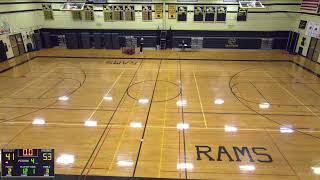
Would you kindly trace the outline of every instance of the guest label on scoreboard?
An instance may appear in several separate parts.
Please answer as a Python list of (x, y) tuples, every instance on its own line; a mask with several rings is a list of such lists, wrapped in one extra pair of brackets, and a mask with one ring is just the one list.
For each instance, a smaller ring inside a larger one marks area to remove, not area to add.
[(2, 167), (1, 176), (4, 177), (54, 177), (54, 149), (1, 149), (1, 169)]

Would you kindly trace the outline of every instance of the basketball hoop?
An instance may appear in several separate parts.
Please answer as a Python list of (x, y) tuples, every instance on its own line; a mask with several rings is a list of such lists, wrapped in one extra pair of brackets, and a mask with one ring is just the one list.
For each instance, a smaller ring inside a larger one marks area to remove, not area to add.
[(239, 1), (239, 4), (240, 8), (247, 9), (262, 9), (266, 7), (259, 1), (255, 0), (250, 0), (252, 1)]

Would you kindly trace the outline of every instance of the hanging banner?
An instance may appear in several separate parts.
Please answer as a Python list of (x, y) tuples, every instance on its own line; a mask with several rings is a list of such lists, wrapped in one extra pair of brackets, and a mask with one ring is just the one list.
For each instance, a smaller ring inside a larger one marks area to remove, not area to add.
[(204, 17), (203, 19), (204, 13), (204, 6), (195, 6), (194, 9), (194, 21), (203, 21)]
[(44, 4), (43, 3), (42, 8), (44, 15), (45, 20), (52, 20), (54, 19), (53, 15), (53, 11), (52, 6), (51, 4)]
[(223, 6), (219, 6), (218, 8), (217, 6), (217, 17), (216, 21), (218, 21), (222, 22), (223, 20), (223, 22), (227, 20), (226, 19), (227, 7)]
[(237, 21), (246, 21), (247, 19), (247, 14), (248, 10), (246, 9), (240, 8), (239, 6), (237, 14)]
[(133, 5), (129, 5), (124, 7), (126, 8), (123, 10), (125, 10), (124, 14), (125, 12), (125, 20), (128, 21), (134, 21), (135, 19), (135, 12), (134, 7)]
[(118, 21), (123, 20), (124, 20), (123, 11), (123, 6), (117, 5), (115, 6), (113, 6), (113, 16), (114, 20)]
[(94, 6), (92, 5), (86, 4), (84, 7), (85, 20), (93, 21), (94, 19)]
[(104, 21), (108, 22), (106, 21), (113, 21), (113, 6), (103, 5), (104, 20)]
[(320, 39), (320, 23), (314, 22), (309, 22), (307, 27), (306, 34), (308, 36)]
[(163, 5), (161, 4), (155, 4), (155, 18), (158, 19), (162, 19), (163, 17)]
[(216, 10), (215, 6), (206, 6), (205, 9), (206, 9), (205, 12), (205, 21), (208, 22), (214, 22), (215, 14), (215, 10)]
[(168, 19), (176, 19), (176, 5), (168, 5)]
[(187, 6), (178, 6), (178, 16), (177, 20), (180, 21), (187, 21)]
[(152, 19), (152, 6), (150, 5), (143, 5), (142, 8), (142, 20), (145, 21), (151, 21)]

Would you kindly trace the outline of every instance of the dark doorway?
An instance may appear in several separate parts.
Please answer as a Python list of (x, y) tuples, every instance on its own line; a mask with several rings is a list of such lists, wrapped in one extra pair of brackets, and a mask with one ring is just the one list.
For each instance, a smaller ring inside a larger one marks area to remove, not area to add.
[(7, 60), (6, 49), (6, 47), (4, 43), (2, 42), (4, 41), (0, 41), (0, 62), (3, 61)]

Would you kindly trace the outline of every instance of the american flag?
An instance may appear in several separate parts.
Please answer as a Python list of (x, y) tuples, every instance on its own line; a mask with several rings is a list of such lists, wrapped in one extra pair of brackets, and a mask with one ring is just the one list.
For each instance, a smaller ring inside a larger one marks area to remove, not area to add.
[(303, 2), (301, 4), (301, 10), (306, 11), (317, 12), (319, 5), (320, 0), (303, 0)]

